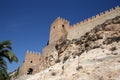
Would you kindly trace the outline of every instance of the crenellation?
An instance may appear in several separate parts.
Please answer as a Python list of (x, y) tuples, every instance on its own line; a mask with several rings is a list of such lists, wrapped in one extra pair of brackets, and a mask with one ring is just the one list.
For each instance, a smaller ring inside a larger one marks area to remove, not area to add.
[(105, 14), (108, 14), (109, 13), (108, 9), (106, 12), (105, 10)]
[(29, 51), (28, 49), (26, 53), (29, 53)]
[[(86, 25), (96, 24), (103, 21), (100, 20), (104, 19), (104, 17), (108, 16), (107, 18), (109, 19), (109, 15), (113, 16), (114, 15), (111, 15), (115, 13), (115, 15), (118, 10), (119, 12), (120, 7), (118, 6), (116, 7), (111, 9), (104, 12), (100, 12), (102, 13), (95, 15), (97, 16), (93, 16), (89, 18), (75, 24), (71, 26), (69, 25), (69, 21), (60, 17), (57, 18), (51, 25), (50, 37), (49, 41), (50, 45), (52, 43), (56, 43), (58, 39), (59, 40), (62, 36), (65, 36), (63, 35), (67, 32), (68, 34), (70, 31), (70, 30), (74, 30), (75, 28), (79, 28), (81, 26), (82, 27), (84, 25), (88, 26)], [(62, 30), (61, 27), (64, 23), (66, 31), (65, 33), (62, 32), (65, 32), (60, 30)], [(66, 25), (67, 23), (67, 27)]]
[[(115, 18), (113, 17), (120, 15), (120, 7), (118, 6), (116, 7), (111, 9), (104, 12), (100, 12), (102, 13), (95, 15), (97, 16), (91, 16), (93, 17), (86, 19), (88, 20), (81, 21), (79, 25), (74, 24), (74, 26), (72, 26), (73, 28), (69, 30), (71, 31), (68, 31), (68, 35), (67, 38), (71, 40), (72, 39), (77, 38), (84, 33), (89, 30), (92, 29), (92, 27), (93, 27), (97, 25), (97, 24), (101, 24), (102, 23), (106, 20), (111, 18)], [(79, 32), (79, 31), (83, 30), (84, 28), (85, 32)], [(89, 26), (93, 26), (91, 27), (89, 27)], [(79, 33), (79, 35), (77, 34)]]
[(90, 22), (91, 18), (88, 18), (87, 21)]
[(30, 51), (29, 54), (32, 54), (32, 51)]
[[(107, 15), (111, 14), (115, 12), (115, 14), (117, 10), (118, 12), (120, 9), (119, 5), (118, 7), (117, 5), (116, 7), (111, 9), (104, 12), (100, 12), (102, 13), (95, 15), (97, 16), (93, 16), (80, 22), (75, 24), (71, 26), (68, 27), (71, 29), (72, 29), (76, 27), (78, 27), (82, 25), (86, 24), (90, 22), (94, 22), (92, 21), (102, 18)], [(58, 22), (60, 20), (69, 24), (69, 21), (64, 19), (60, 17), (59, 17), (51, 24), (55, 24), (57, 20)]]
[(116, 10), (120, 10), (120, 6), (116, 6), (115, 8)]
[(101, 15), (98, 14), (94, 17), (97, 18)]
[(61, 21), (66, 23), (69, 24), (69, 21), (65, 19), (64, 19), (59, 16), (59, 17), (55, 19), (55, 21), (50, 25), (53, 26), (57, 21)]
[(84, 23), (82, 20), (80, 23), (80, 25)]
[[(36, 73), (37, 71), (40, 71), (40, 70), (35, 70), (38, 69), (39, 66), (38, 65), (40, 65), (40, 63), (43, 63), (41, 61), (42, 60), (41, 58), (42, 58), (41, 55), (39, 52), (30, 51), (28, 50), (26, 52), (25, 60), (21, 67), (20, 67), (20, 69), (22, 71), (20, 74), (21, 76), (22, 74), (28, 74), (28, 70), (29, 70), (29, 68), (32, 68), (33, 69), (33, 74)], [(37, 66), (36, 66), (37, 65)]]
[[(59, 55), (56, 52), (55, 46), (56, 44), (61, 42), (67, 39), (70, 40), (79, 38), (87, 32), (94, 28), (96, 26), (103, 23), (104, 22), (109, 19), (111, 19), (119, 15), (120, 17), (120, 7), (118, 6), (116, 7), (96, 15), (84, 20), (72, 25), (71, 26), (69, 21), (65, 19), (60, 17), (56, 18), (54, 22), (51, 25), (50, 34), (49, 43), (43, 50), (41, 55), (41, 53), (28, 50), (27, 50), (25, 58), (25, 61), (21, 67), (21, 68), (23, 72), (23, 74), (27, 74), (27, 72), (29, 68), (33, 68), (35, 64), (36, 65), (40, 65), (36, 67), (39, 67), (39, 70), (36, 71), (39, 71), (48, 67), (52, 65), (50, 65), (51, 62), (49, 60), (49, 56), (52, 55)], [(54, 54), (52, 53), (56, 53)]]
[(94, 21), (95, 17), (96, 16), (92, 16), (91, 20), (92, 18)]
[(32, 54), (35, 55), (35, 52), (33, 50)]
[(78, 23), (75, 25), (78, 26), (80, 24)]
[(72, 28), (76, 27), (76, 25), (75, 23), (72, 27)]
[(83, 19), (85, 20), (82, 22), (86, 23), (87, 21), (87, 19)]
[(112, 11), (116, 9), (112, 8), (109, 10)]

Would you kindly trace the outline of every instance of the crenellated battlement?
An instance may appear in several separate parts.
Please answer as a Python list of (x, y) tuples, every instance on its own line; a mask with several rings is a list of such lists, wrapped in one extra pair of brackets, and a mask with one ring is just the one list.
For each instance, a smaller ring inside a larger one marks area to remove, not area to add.
[(41, 56), (40, 52), (36, 52), (27, 50), (25, 58), (26, 61), (35, 60), (42, 58), (41, 57)]
[(39, 54), (41, 57), (41, 53), (40, 52), (36, 52), (27, 50), (26, 55), (38, 56)]
[[(57, 41), (62, 37), (67, 34), (67, 39), (71, 40), (75, 38), (78, 38), (78, 36), (84, 34), (83, 29), (85, 32), (85, 30), (87, 31), (91, 29), (97, 25), (100, 24), (102, 24), (105, 20), (113, 18), (118, 15), (120, 15), (120, 7), (118, 6), (116, 7), (111, 9), (104, 12), (100, 12), (102, 13), (96, 15), (84, 20), (73, 25), (70, 25), (70, 22), (67, 20), (60, 17), (59, 17), (51, 24), (50, 35), (49, 43), (52, 44), (50, 43), (55, 43)], [(63, 31), (63, 28), (64, 27), (65, 29), (64, 30), (66, 30), (67, 31)]]
[[(34, 73), (36, 73), (36, 72), (46, 68), (56, 63), (55, 62), (54, 60), (58, 58), (58, 53), (56, 51), (55, 47), (56, 43), (63, 42), (61, 41), (67, 40), (65, 39), (71, 40), (79, 38), (87, 32), (88, 32), (94, 28), (96, 26), (105, 22), (106, 20), (111, 19), (117, 16), (120, 16), (120, 7), (118, 6), (116, 7), (111, 9), (91, 17), (75, 24), (70, 26), (69, 23), (71, 23), (67, 20), (60, 17), (57, 18), (51, 25), (50, 33), (49, 44), (44, 48), (42, 54), (43, 52), (42, 56), (39, 52), (35, 52), (27, 50), (24, 63), (23, 64), (20, 69), (21, 69), (22, 73), (20, 74), (25, 74), (27, 73), (29, 68), (32, 68)], [(37, 65), (37, 69), (36, 67)]]
[(68, 32), (67, 39), (71, 40), (74, 39), (78, 38), (83, 35), (87, 32), (94, 28), (96, 25), (101, 24), (106, 21), (106, 20), (111, 19), (115, 17), (120, 15), (120, 7), (118, 6), (116, 7), (111, 9), (104, 12), (100, 12), (102, 13), (95, 15), (97, 16), (93, 16), (89, 18), (77, 23), (72, 26), (69, 27), (71, 27), (69, 31)]
[(52, 26), (59, 21), (69, 24), (70, 22), (67, 20), (59, 16), (59, 17), (55, 19), (55, 21), (50, 25)]
[(67, 21), (67, 20), (60, 17), (58, 17), (51, 25), (50, 33), (49, 44), (55, 43), (59, 40), (64, 36), (66, 35), (69, 29), (69, 21)]
[(20, 68), (20, 69), (22, 72), (21, 71), (20, 75), (22, 74), (26, 74), (30, 73), (28, 72), (30, 68), (33, 69), (33, 74), (39, 71), (39, 67), (38, 64), (39, 66), (42, 61), (42, 57), (40, 52), (36, 52), (28, 50), (27, 49), (25, 58), (24, 62)]
[(95, 19), (99, 19), (107, 15), (114, 13), (118, 11), (120, 11), (120, 7), (118, 6), (114, 8), (111, 8), (111, 9), (104, 12), (100, 12), (102, 13), (95, 15), (97, 16), (93, 16), (89, 18), (75, 24), (70, 27), (72, 28), (77, 27), (91, 22), (97, 20)]

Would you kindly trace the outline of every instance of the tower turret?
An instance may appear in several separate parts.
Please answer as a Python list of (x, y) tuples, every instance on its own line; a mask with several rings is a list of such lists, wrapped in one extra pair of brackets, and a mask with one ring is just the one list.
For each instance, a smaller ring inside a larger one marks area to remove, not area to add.
[(51, 24), (50, 34), (49, 43), (49, 44), (56, 43), (56, 41), (57, 41), (63, 37), (65, 37), (66, 36), (69, 29), (69, 21), (66, 20), (59, 17)]

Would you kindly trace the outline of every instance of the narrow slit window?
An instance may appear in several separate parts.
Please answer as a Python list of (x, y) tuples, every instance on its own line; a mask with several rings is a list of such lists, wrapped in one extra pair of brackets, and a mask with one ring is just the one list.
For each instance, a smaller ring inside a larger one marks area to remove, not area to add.
[(64, 25), (62, 25), (62, 28), (64, 28)]

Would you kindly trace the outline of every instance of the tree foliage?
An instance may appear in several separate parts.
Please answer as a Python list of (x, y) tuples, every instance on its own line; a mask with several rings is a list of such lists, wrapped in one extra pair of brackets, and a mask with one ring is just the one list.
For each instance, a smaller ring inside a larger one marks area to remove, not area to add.
[[(18, 62), (18, 58), (15, 56), (15, 54), (12, 52), (12, 46), (11, 45), (12, 45), (11, 41), (8, 40), (7, 41), (0, 42), (0, 80), (10, 80), (7, 72), (7, 63), (6, 63), (6, 59), (8, 60), (11, 64), (12, 62)], [(5, 58), (7, 58), (5, 59)]]

